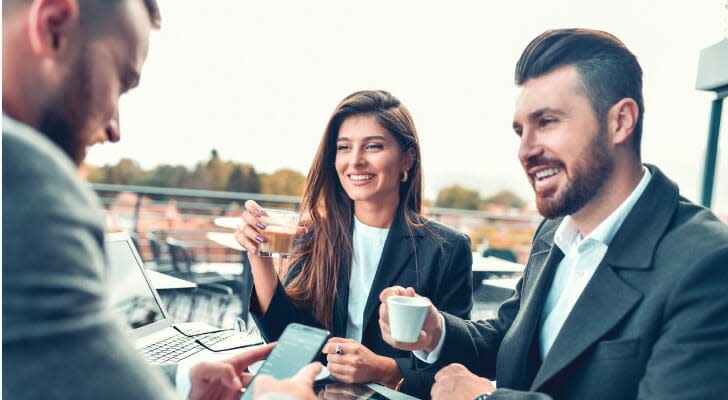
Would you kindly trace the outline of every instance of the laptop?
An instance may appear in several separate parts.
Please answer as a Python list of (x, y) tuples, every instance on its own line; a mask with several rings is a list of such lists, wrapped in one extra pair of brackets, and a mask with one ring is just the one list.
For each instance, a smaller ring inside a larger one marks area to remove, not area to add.
[(127, 233), (107, 233), (105, 239), (109, 268), (108, 272), (109, 300), (112, 311), (131, 328), (136, 346), (152, 364), (177, 363), (190, 357), (203, 358), (207, 355), (223, 352), (229, 355), (229, 351), (262, 344), (262, 340), (258, 332), (241, 332), (230, 329), (224, 329), (200, 322), (175, 323), (168, 313), (161, 300), (159, 294), (151, 282), (135, 246)]

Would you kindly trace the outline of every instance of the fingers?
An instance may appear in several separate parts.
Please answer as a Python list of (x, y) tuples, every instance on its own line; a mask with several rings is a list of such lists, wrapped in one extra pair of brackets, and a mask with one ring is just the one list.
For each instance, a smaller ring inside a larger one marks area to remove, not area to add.
[[(327, 342), (322, 348), (322, 353), (327, 354), (335, 354), (337, 348), (341, 349), (339, 354), (349, 354), (358, 347), (358, 342), (352, 339), (336, 337), (331, 337)], [(346, 351), (347, 348), (350, 351)]]
[(253, 363), (267, 358), (270, 353), (275, 346), (275, 343), (271, 343), (251, 349), (235, 356), (227, 360), (226, 361), (231, 363), (240, 374), (249, 366)]
[(258, 245), (266, 241), (261, 231), (266, 229), (267, 225), (258, 219), (265, 212), (253, 201), (249, 199), (246, 203), (246, 209), (242, 215), (242, 219), (237, 228), (235, 234), (235, 238), (243, 247), (247, 248), (250, 253), (255, 254), (257, 250)]
[(252, 213), (257, 216), (261, 216), (264, 215), (264, 211), (262, 209), (258, 204), (258, 203), (252, 200), (247, 200), (244, 204), (245, 210), (251, 213)]
[(321, 371), (323, 367), (320, 362), (314, 362), (304, 367), (295, 375), (291, 378), (294, 381), (309, 387), (313, 385), (316, 377)]
[(262, 375), (257, 377), (255, 381), (255, 385), (253, 386), (254, 396), (256, 396), (262, 393), (267, 393), (275, 389), (278, 385), (278, 381), (270, 375)]
[(354, 382), (353, 378), (355, 370), (351, 365), (346, 364), (342, 364), (331, 362), (329, 362), (327, 366), (332, 376), (337, 380), (341, 382), (348, 383), (352, 383)]
[(235, 391), (239, 391), (243, 386), (235, 370), (231, 364), (224, 362), (201, 362), (190, 369), (191, 392), (199, 392), (205, 384), (219, 381), (223, 385)]
[(386, 303), (386, 299), (391, 296), (402, 295), (402, 292), (403, 294), (405, 290), (403, 287), (399, 286), (393, 286), (383, 290), (380, 294), (379, 298), (382, 303)]
[(248, 387), (255, 376), (254, 374), (247, 372), (240, 374), (239, 377), (243, 387)]

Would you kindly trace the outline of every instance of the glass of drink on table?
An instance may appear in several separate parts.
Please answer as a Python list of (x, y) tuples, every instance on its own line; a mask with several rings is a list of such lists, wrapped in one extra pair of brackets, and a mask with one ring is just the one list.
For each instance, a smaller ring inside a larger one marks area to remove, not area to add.
[(294, 238), (297, 231), (299, 220), (299, 213), (293, 211), (267, 208), (263, 208), (264, 214), (258, 219), (267, 226), (261, 233), (266, 241), (258, 246), (258, 255), (262, 257), (272, 257), (287, 258), (290, 254)]

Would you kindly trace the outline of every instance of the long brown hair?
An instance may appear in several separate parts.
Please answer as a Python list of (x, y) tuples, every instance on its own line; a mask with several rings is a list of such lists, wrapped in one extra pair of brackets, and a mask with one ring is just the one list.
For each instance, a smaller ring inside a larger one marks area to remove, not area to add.
[(295, 245), (289, 264), (302, 263), (301, 272), (288, 282), (286, 291), (297, 306), (311, 308), (314, 317), (328, 329), (332, 328), (333, 308), (338, 289), (337, 285), (341, 265), (349, 265), (352, 260), (352, 241), (351, 230), (353, 215), (353, 202), (344, 191), (335, 169), (336, 145), (340, 126), (347, 117), (359, 115), (370, 115), (375, 117), (380, 125), (395, 137), (402, 151), (413, 151), (415, 161), (408, 171), (409, 178), (400, 184), (400, 208), (409, 227), (421, 225), (414, 217), (422, 212), (422, 177), (419, 141), (413, 120), (407, 108), (395, 97), (383, 90), (367, 90), (353, 93), (341, 101), (335, 109), (328, 123), (308, 175), (302, 201), (301, 212), (306, 223), (311, 226), (311, 237)]

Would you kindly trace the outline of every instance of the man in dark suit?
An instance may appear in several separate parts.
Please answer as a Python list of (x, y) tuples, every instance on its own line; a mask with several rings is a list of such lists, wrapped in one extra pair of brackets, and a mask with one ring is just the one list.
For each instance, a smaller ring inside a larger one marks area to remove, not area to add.
[[(677, 186), (656, 167), (641, 163), (640, 140), (644, 108), (641, 94), (642, 71), (634, 55), (615, 36), (599, 31), (572, 29), (545, 32), (530, 43), (516, 65), (516, 82), (521, 88), (512, 125), (520, 140), (519, 158), (535, 191), (538, 210), (546, 218), (537, 229), (527, 267), (513, 297), (502, 304), (495, 319), (475, 322), (463, 320), (431, 308), (419, 339), (412, 345), (391, 340), (386, 302), (380, 306), (380, 324), (385, 340), (398, 348), (416, 351), (418, 367), (439, 369), (432, 392), (433, 399), (695, 399), (724, 398), (728, 393), (725, 365), (728, 354), (728, 230), (710, 211), (681, 198)], [(383, 290), (381, 300), (395, 294), (415, 295), (413, 290), (396, 287)]]

